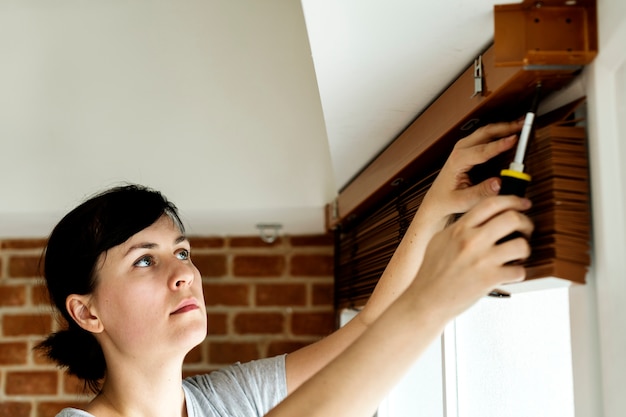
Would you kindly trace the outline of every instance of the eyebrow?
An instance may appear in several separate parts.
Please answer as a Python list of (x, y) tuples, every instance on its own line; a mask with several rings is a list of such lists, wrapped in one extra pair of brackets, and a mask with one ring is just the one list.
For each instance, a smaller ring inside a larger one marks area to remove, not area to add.
[[(140, 249), (152, 249), (158, 247), (159, 245), (155, 243), (149, 242), (144, 242), (132, 246), (128, 249), (124, 255), (124, 257), (128, 256), (132, 251)], [(182, 242), (187, 241), (188, 241), (187, 237), (183, 235), (181, 235), (174, 240), (174, 245), (176, 245)]]

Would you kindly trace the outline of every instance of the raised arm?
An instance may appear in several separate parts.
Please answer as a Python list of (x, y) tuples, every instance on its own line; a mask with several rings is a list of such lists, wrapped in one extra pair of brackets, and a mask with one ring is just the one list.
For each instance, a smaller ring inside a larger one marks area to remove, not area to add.
[(466, 212), (486, 197), (496, 195), (499, 189), (499, 179), (492, 178), (476, 185), (472, 184), (467, 174), (472, 167), (484, 162), (514, 146), (516, 139), (515, 133), (521, 129), (521, 122), (488, 124), (457, 143), (436, 179), (426, 195), (410, 226), (381, 277), (371, 297), (361, 312), (348, 324), (324, 339), (288, 355), (287, 360), (287, 380), (290, 393), (334, 358), (359, 337), (405, 290), (414, 279), (421, 266), (426, 247), (433, 235), (443, 229), (452, 214)]
[(400, 379), (410, 366), (442, 331), (446, 323), (497, 286), (523, 279), (526, 274), (522, 266), (509, 262), (526, 258), (530, 251), (526, 239), (517, 238), (498, 245), (496, 242), (516, 230), (527, 236), (532, 232), (532, 225), (529, 219), (519, 212), (530, 207), (530, 201), (513, 196), (497, 196), (485, 199), (479, 203), (456, 223), (435, 235), (427, 247), (423, 264), (416, 277), (402, 294), (346, 349), (268, 414), (269, 417), (297, 416), (302, 417), (327, 416), (370, 417), (386, 394)]

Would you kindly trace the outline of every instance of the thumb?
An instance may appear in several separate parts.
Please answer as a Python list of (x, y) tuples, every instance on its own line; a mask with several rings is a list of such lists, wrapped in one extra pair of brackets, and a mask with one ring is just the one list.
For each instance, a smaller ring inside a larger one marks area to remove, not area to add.
[(501, 187), (501, 179), (494, 177), (483, 181), (476, 185), (456, 191), (461, 194), (462, 192), (462, 199), (467, 205), (467, 210), (468, 210), (482, 200), (487, 197), (498, 195)]

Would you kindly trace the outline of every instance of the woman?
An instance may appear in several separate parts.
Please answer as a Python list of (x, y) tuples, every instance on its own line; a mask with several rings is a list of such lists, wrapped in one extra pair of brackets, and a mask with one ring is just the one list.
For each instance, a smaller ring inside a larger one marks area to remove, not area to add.
[[(371, 416), (385, 394), (453, 318), (497, 286), (524, 279), (524, 268), (510, 262), (528, 257), (529, 249), (526, 239), (518, 238), (499, 245), (495, 242), (517, 230), (527, 236), (533, 231), (531, 221), (519, 212), (530, 207), (529, 201), (512, 196), (497, 196), (499, 181), (493, 178), (472, 186), (466, 172), (513, 146), (520, 122), (489, 125), (458, 142), (427, 195), (368, 303), (356, 318), (323, 340), (284, 356), (235, 365), (224, 370), (180, 381), (184, 356), (206, 336), (206, 318), (200, 274), (191, 261), (189, 244), (175, 207), (157, 192), (136, 186), (119, 187), (92, 198), (69, 213), (53, 230), (45, 254), (45, 274), (52, 301), (69, 324), (67, 329), (54, 334), (39, 345), (54, 361), (85, 381), (97, 394), (84, 410), (64, 409), (59, 417), (160, 416)], [(467, 212), (460, 220), (445, 228), (452, 214)]]

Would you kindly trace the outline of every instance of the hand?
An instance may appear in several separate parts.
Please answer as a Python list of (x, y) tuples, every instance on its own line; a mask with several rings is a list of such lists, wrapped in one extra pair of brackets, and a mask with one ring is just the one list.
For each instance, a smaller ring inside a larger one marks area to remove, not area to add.
[(521, 237), (499, 244), (495, 242), (517, 230), (527, 237), (532, 233), (533, 225), (529, 218), (520, 212), (529, 208), (531, 204), (529, 200), (513, 196), (495, 196), (484, 199), (454, 224), (435, 235), (430, 242), (426, 250), (423, 263), (409, 290), (421, 295), (434, 303), (435, 311), (441, 311), (449, 319), (459, 314), (480, 298), (502, 284), (520, 281), (526, 276), (524, 266), (510, 262), (527, 258), (530, 253), (530, 248), (527, 240)]
[(499, 123), (483, 126), (470, 135), (458, 141), (443, 167), (426, 195), (420, 209), (446, 218), (452, 214), (465, 213), (485, 197), (497, 195), (500, 188), (500, 178), (490, 178), (476, 185), (472, 184), (468, 173), (474, 166), (485, 162), (497, 155), (510, 149), (515, 145), (517, 138), (515, 134), (522, 128), (523, 120), (509, 123)]

